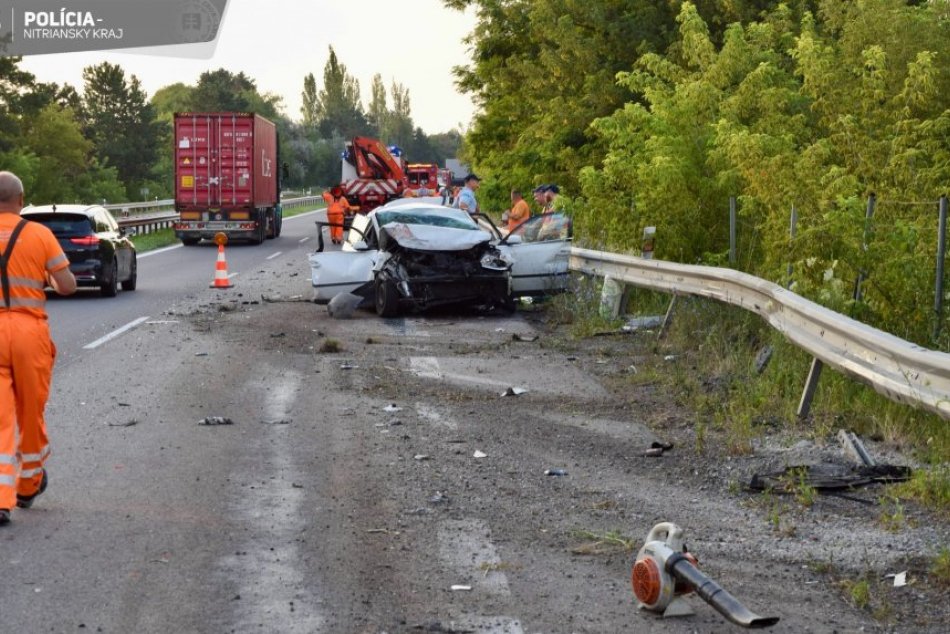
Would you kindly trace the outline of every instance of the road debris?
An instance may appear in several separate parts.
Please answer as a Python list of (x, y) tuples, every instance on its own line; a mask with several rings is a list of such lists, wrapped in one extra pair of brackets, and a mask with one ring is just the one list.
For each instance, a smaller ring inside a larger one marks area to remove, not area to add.
[(857, 435), (844, 429), (840, 429), (837, 435), (837, 437), (847, 455), (859, 464), (870, 467), (875, 466), (875, 462)]
[(650, 457), (657, 457), (662, 456), (665, 451), (669, 451), (673, 448), (673, 444), (664, 442), (653, 441), (648, 449), (644, 451), (644, 455)]
[(194, 356), (199, 357), (204, 357), (209, 356), (209, 353), (207, 352), (199, 352), (194, 354)]
[(509, 396), (518, 396), (529, 391), (525, 388), (521, 387), (510, 387), (500, 394), (502, 397)]
[(284, 332), (280, 332), (276, 333), (273, 333), (269, 336), (272, 338), (281, 338), (286, 337), (286, 333)]
[(458, 591), (471, 591), (473, 586), (469, 585), (457, 584), (451, 586), (451, 591), (455, 592)]
[(402, 408), (398, 406), (394, 403), (393, 403), (383, 408), (383, 411), (390, 413), (402, 411)]
[(480, 459), (487, 457), (487, 454), (479, 450), (476, 450), (473, 454), (473, 458)]
[(426, 461), (430, 459), (430, 456), (426, 454), (417, 454), (414, 456), (414, 460), (419, 461)]
[(440, 491), (436, 491), (434, 495), (428, 499), (431, 504), (441, 504), (449, 502), (449, 497)]
[(568, 472), (564, 469), (560, 468), (551, 468), (553, 469), (548, 469), (543, 473), (547, 476), (553, 476), (558, 477), (567, 476)]
[(650, 316), (632, 317), (620, 328), (624, 332), (634, 332), (640, 330), (647, 330), (661, 326), (664, 320), (663, 314), (658, 316)]
[(748, 486), (749, 490), (758, 491), (770, 490), (779, 493), (795, 493), (800, 486), (806, 485), (816, 489), (820, 492), (847, 489), (878, 483), (889, 483), (902, 482), (910, 479), (912, 472), (911, 467), (890, 465), (862, 466), (852, 466), (823, 464), (813, 465), (791, 466), (777, 472), (753, 475)]
[(272, 420), (262, 420), (261, 423), (268, 425), (288, 425), (292, 423), (292, 419), (274, 419)]
[(129, 421), (116, 423), (112, 422), (108, 422), (106, 426), (117, 427), (129, 427), (137, 425), (140, 422), (136, 419), (130, 419)]
[(233, 425), (233, 420), (227, 417), (217, 416), (211, 416), (200, 419), (198, 422), (199, 425), (210, 426), (229, 425)]
[(350, 319), (365, 299), (361, 296), (346, 292), (335, 295), (328, 303), (327, 306), (327, 312), (330, 317), (336, 319)]
[(908, 584), (907, 579), (907, 575), (908, 571), (905, 570), (899, 573), (892, 573), (885, 575), (885, 578), (889, 578), (893, 579), (893, 587), (897, 588), (906, 586)]
[(760, 350), (755, 360), (756, 373), (761, 374), (765, 371), (770, 361), (773, 354), (773, 346), (767, 345)]
[(261, 294), (261, 301), (268, 303), (281, 303), (298, 302), (311, 303), (312, 300), (305, 299), (300, 295), (294, 295), (289, 297), (275, 296), (270, 296)]
[(512, 340), (518, 342), (534, 342), (539, 339), (538, 335), (523, 335), (515, 332), (512, 336)]
[(344, 363), (340, 365), (340, 369), (343, 370), (349, 370), (358, 369), (359, 366), (348, 363)]

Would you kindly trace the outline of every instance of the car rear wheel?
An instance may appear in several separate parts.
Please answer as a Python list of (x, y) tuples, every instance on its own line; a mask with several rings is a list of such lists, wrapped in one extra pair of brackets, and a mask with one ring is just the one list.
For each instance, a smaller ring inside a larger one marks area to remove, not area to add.
[(137, 257), (133, 254), (130, 267), (130, 274), (129, 278), (121, 283), (122, 291), (132, 291), (136, 290), (137, 282)]
[(118, 269), (116, 260), (114, 258), (108, 266), (104, 267), (102, 273), (100, 282), (101, 290), (101, 295), (105, 297), (116, 297), (118, 289)]
[(391, 279), (376, 277), (375, 292), (376, 297), (375, 305), (377, 314), (382, 317), (393, 317), (397, 316), (399, 311), (398, 294), (394, 283)]

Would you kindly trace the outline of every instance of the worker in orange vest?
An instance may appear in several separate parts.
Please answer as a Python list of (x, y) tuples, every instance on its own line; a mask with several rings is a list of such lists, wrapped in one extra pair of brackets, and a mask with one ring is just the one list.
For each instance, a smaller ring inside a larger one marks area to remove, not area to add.
[(44, 465), (49, 452), (44, 413), (49, 391), (56, 350), (50, 336), (45, 309), (45, 287), (50, 284), (58, 294), (67, 295), (76, 291), (76, 281), (69, 269), (69, 263), (56, 238), (47, 227), (18, 217), (24, 203), (23, 184), (12, 172), (2, 171), (0, 175), (0, 280), (2, 284), (2, 302), (0, 306), (0, 525), (8, 523), (13, 506), (28, 508), (46, 488), (48, 479)]
[(343, 240), (343, 235), (345, 214), (354, 210), (344, 195), (341, 187), (335, 186), (328, 192), (323, 192), (323, 198), (327, 204), (327, 216), (330, 227), (331, 241), (335, 244), (341, 244)]

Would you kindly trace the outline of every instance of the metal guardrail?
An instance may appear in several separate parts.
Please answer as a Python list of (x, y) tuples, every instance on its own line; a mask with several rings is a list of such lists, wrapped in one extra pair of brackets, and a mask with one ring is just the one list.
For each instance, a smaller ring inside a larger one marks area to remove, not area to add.
[(859, 381), (864, 382), (889, 399), (928, 410), (950, 420), (950, 354), (924, 348), (830, 310), (773, 283), (732, 269), (688, 265), (576, 248), (571, 248), (570, 270), (601, 276), (606, 276), (631, 285), (675, 294), (705, 297), (738, 306), (758, 314), (795, 344), (825, 364)]
[[(116, 217), (119, 226), (127, 229), (131, 235), (145, 234), (162, 229), (170, 228), (179, 218), (178, 213), (173, 211), (174, 199), (167, 200), (105, 205)], [(322, 197), (316, 196), (307, 196), (281, 200), (281, 204), (284, 209), (314, 205), (322, 202)], [(166, 211), (164, 213), (148, 214), (148, 212)]]

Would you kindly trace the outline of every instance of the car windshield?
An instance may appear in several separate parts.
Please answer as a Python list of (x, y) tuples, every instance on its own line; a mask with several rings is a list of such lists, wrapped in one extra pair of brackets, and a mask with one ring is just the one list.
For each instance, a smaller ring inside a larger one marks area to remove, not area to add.
[(437, 210), (419, 209), (404, 209), (403, 208), (384, 211), (380, 210), (376, 211), (379, 227), (393, 222), (467, 230), (479, 230), (478, 226), (465, 212), (446, 208)]
[(27, 214), (24, 217), (31, 221), (37, 222), (44, 225), (52, 231), (55, 236), (62, 237), (84, 236), (93, 234), (93, 228), (90, 220), (87, 216), (78, 214), (56, 213)]

